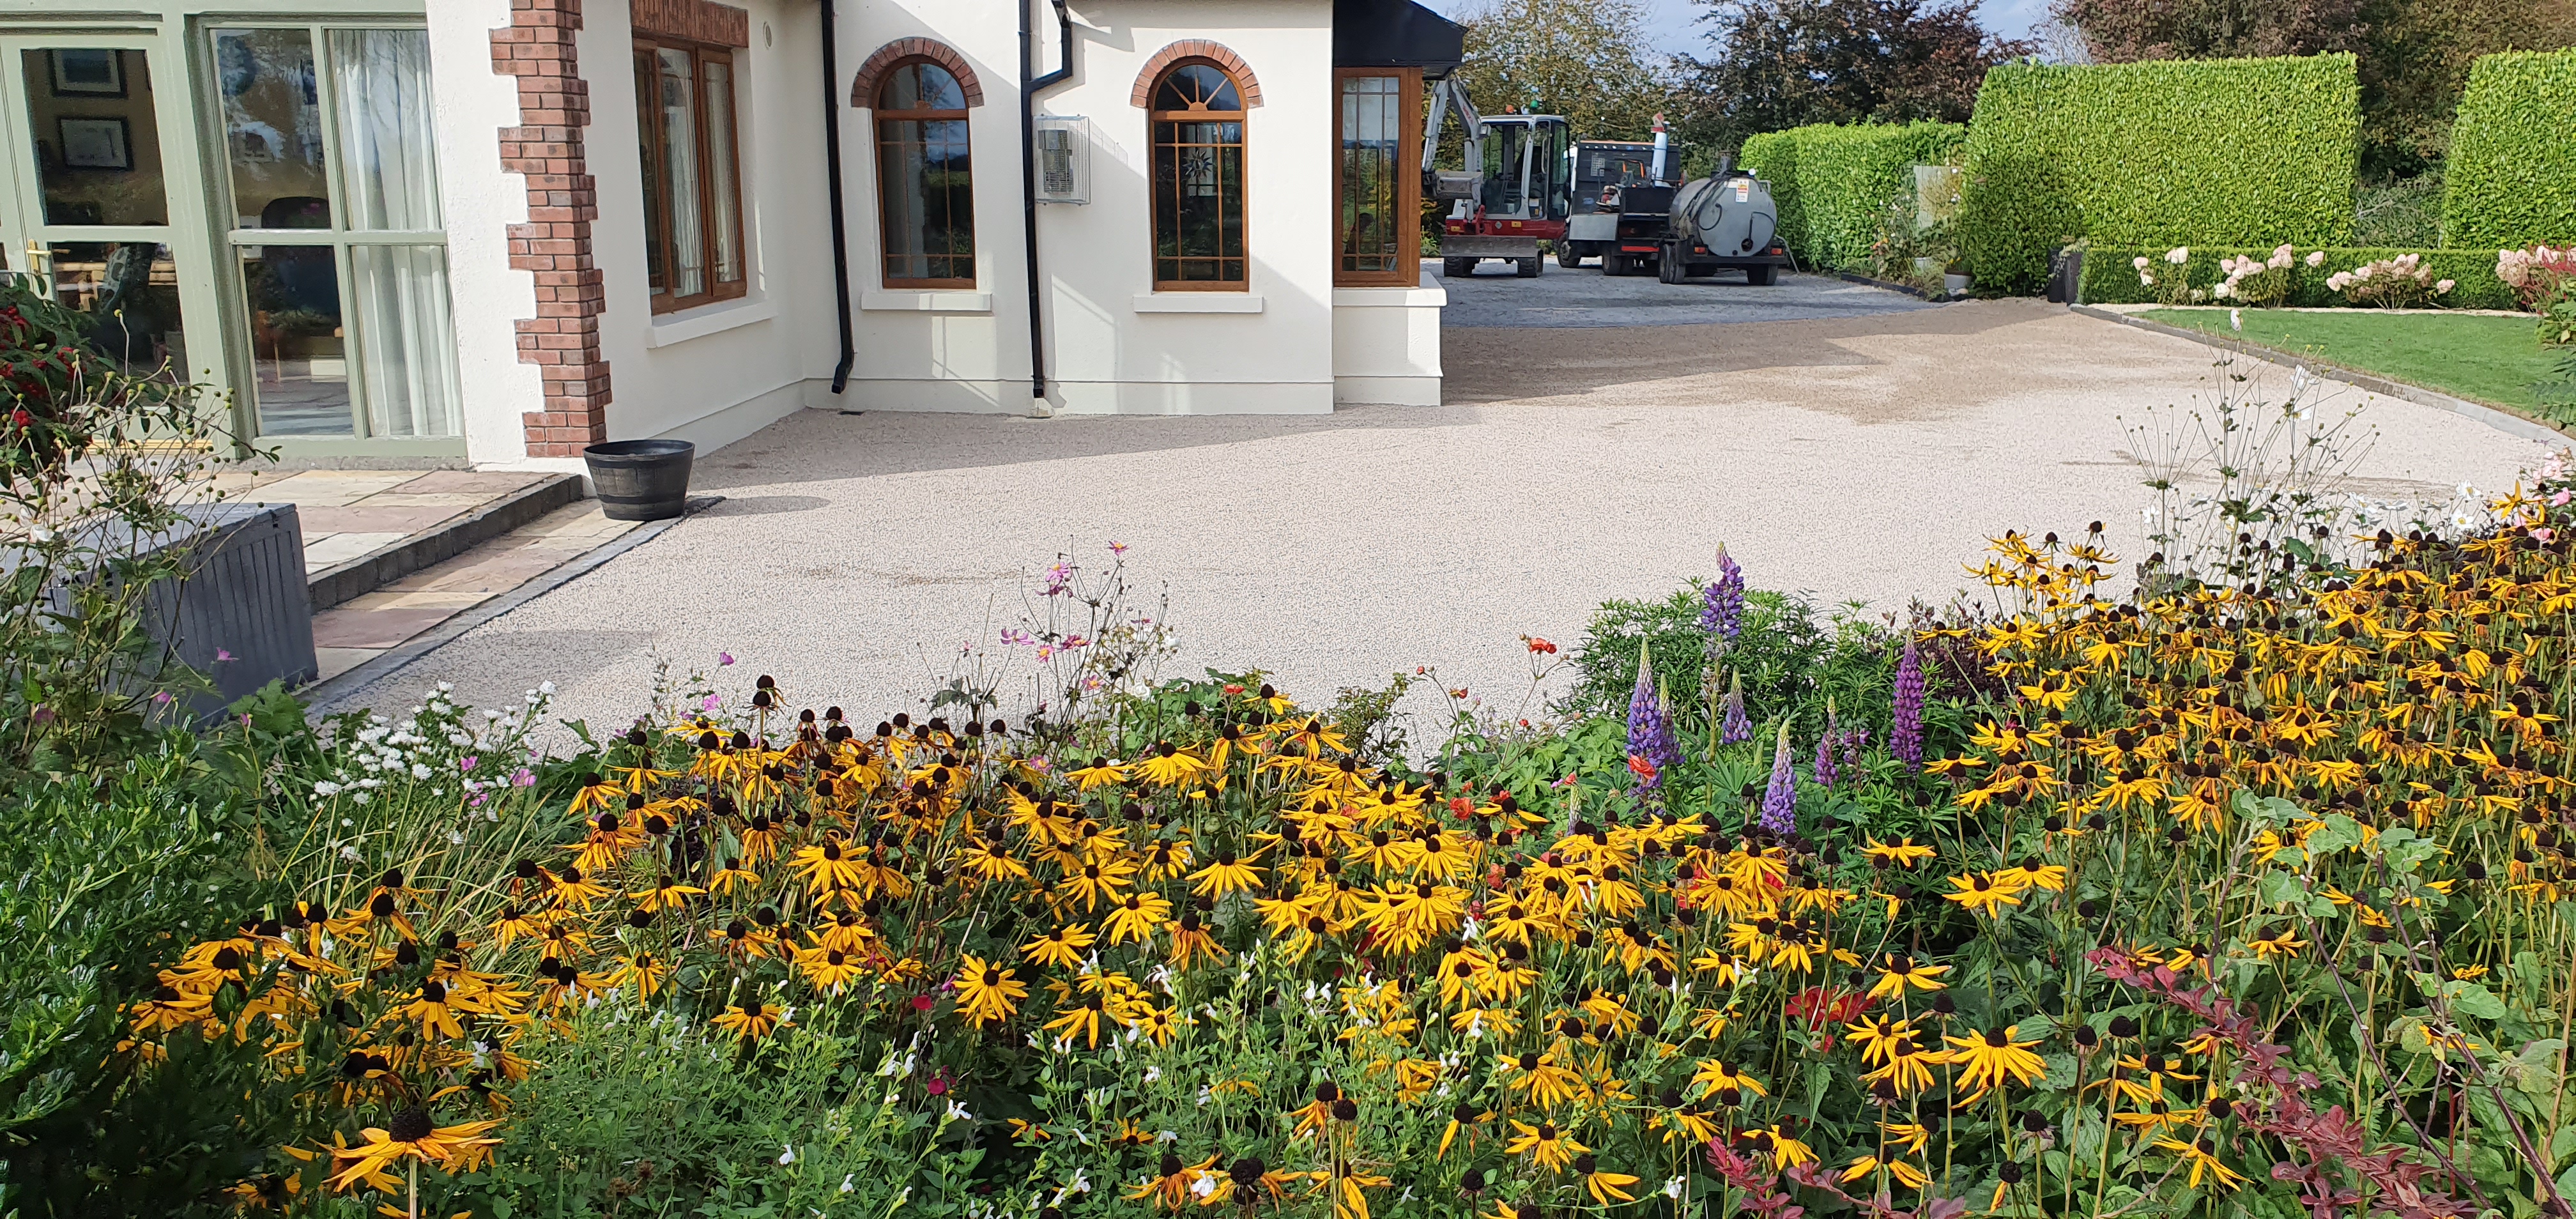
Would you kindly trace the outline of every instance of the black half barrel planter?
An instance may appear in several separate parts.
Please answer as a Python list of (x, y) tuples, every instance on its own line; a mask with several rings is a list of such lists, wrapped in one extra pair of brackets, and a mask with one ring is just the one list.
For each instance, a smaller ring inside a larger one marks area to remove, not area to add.
[(585, 447), (583, 453), (603, 514), (611, 520), (648, 521), (679, 517), (685, 508), (695, 447), (691, 442), (663, 438), (606, 442)]

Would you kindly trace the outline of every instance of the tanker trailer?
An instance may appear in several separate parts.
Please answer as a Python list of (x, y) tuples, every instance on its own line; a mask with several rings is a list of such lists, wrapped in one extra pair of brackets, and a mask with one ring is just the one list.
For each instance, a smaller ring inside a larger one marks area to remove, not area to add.
[(1748, 172), (1731, 172), (1723, 160), (1716, 175), (1688, 182), (1674, 193), (1659, 250), (1658, 279), (1671, 284), (1725, 270), (1743, 270), (1751, 286), (1774, 285), (1780, 268), (1791, 265), (1788, 254), (1776, 233), (1776, 211), (1769, 186)]

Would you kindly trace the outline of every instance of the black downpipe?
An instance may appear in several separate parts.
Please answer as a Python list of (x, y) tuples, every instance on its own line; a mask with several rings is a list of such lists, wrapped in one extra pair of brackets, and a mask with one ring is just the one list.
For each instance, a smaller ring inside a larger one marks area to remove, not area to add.
[(1035, 159), (1034, 120), (1038, 92), (1069, 79), (1072, 73), (1070, 22), (1065, 0), (1052, 0), (1059, 27), (1060, 67), (1042, 76), (1035, 76), (1035, 47), (1029, 19), (1029, 0), (1019, 0), (1020, 94), (1021, 104), (1020, 125), (1024, 204), (1024, 236), (1032, 391), (1034, 399), (1045, 399), (1047, 379), (1043, 329), (1038, 230), (1038, 203)]
[(854, 366), (855, 354), (846, 234), (839, 113), (843, 104), (839, 92), (836, 49), (835, 0), (820, 0), (820, 19), (823, 65), (826, 79), (825, 129), (830, 228), (839, 330), (839, 358), (831, 382), (831, 392), (836, 395), (843, 393)]

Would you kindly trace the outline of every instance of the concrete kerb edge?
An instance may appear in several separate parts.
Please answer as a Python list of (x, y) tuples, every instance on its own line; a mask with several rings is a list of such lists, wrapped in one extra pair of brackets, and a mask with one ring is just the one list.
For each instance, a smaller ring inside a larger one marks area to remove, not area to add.
[(1824, 274), (1843, 281), (1907, 294), (1932, 303), (1950, 303), (1956, 299), (1946, 295), (1935, 298), (1916, 286), (1841, 271), (1831, 271)]
[(723, 495), (690, 496), (682, 516), (646, 523), (603, 545), (586, 552), (508, 592), (453, 616), (437, 626), (331, 678), (296, 691), (311, 718), (321, 718), (320, 707), (345, 694), (388, 677), (483, 624), (497, 619), (654, 538), (688, 517), (724, 501)]
[(389, 548), (329, 568), (308, 578), (308, 599), (316, 612), (333, 608), (531, 522), (554, 510), (587, 498), (586, 481), (570, 475), (554, 475), (462, 517), (452, 523)]
[(2198, 342), (2203, 345), (2233, 351), (2285, 367), (2303, 368), (2316, 375), (2343, 382), (2372, 393), (2398, 398), (2471, 418), (2507, 434), (2551, 446), (2567, 446), (2576, 433), (2501, 409), (2383, 377), (2324, 363), (2272, 348), (2087, 305), (2069, 305), (2070, 312)]

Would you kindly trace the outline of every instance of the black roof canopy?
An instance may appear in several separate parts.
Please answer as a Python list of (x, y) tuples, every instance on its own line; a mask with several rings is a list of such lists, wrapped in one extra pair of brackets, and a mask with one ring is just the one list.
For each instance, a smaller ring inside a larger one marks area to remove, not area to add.
[(1462, 64), (1464, 29), (1413, 0), (1335, 0), (1333, 22), (1335, 67), (1416, 67), (1435, 80)]

